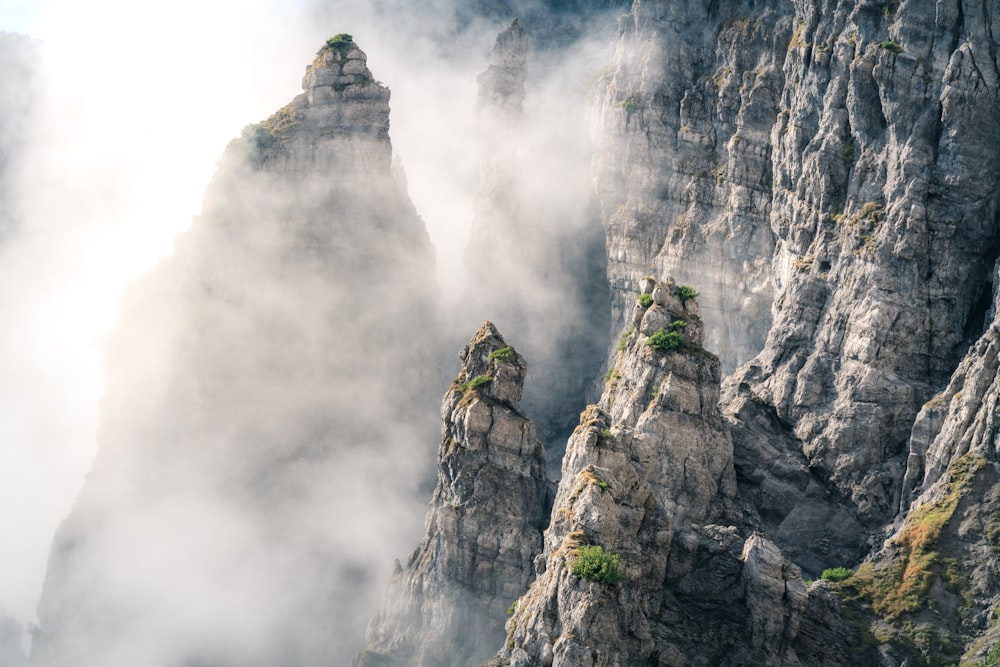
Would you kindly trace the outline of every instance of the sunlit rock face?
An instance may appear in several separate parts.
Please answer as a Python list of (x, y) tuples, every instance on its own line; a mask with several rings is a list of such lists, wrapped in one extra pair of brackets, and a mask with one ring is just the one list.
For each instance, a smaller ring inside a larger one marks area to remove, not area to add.
[(174, 255), (130, 287), (120, 302), (117, 325), (101, 343), (105, 389), (101, 408), (100, 451), (80, 497), (56, 536), (41, 602), (34, 660), (38, 666), (285, 665), (348, 664), (363, 637), (363, 624), (376, 603), (391, 559), (413, 544), (419, 524), (418, 486), (431, 475), (436, 430), (429, 369), (435, 367), (433, 256), (423, 225), (391, 168), (387, 89), (373, 79), (363, 51), (345, 34), (325, 44), (305, 73), (302, 95), (230, 144), (205, 198), (203, 213), (177, 242)]
[(840, 2), (832, 3), (720, 2), (637, 2), (620, 23), (614, 65), (599, 84), (595, 176), (607, 233), (608, 267), (615, 321), (624, 323), (643, 275), (673, 275), (698, 290), (706, 324), (706, 345), (719, 353), (728, 382), (722, 401), (735, 426), (736, 471), (758, 526), (771, 530), (786, 551), (814, 574), (830, 563), (858, 562), (899, 508), (909, 434), (919, 408), (945, 383), (967, 347), (982, 331), (997, 253), (997, 150), (981, 137), (994, 135), (996, 94), (989, 75), (977, 76), (976, 54), (994, 53), (995, 44), (981, 11), (956, 2), (937, 9), (915, 3)]
[(534, 558), (542, 549), (542, 531), (547, 523), (545, 457), (534, 428), (519, 407), (526, 370), (524, 358), (505, 342), (494, 325), (487, 321), (462, 351), (463, 367), (442, 401), (442, 432), (438, 455), (438, 481), (425, 521), (426, 533), (420, 544), (389, 583), (382, 608), (369, 626), (367, 648), (356, 658), (356, 667), (474, 665), (491, 656), (504, 638), (504, 623), (511, 603), (526, 591), (534, 575)]
[[(783, 548), (814, 574), (831, 563), (856, 562), (869, 547), (881, 543), (883, 525), (893, 520), (900, 506), (908, 443), (919, 410), (948, 380), (968, 346), (981, 335), (993, 287), (995, 263), (999, 246), (998, 147), (982, 138), (996, 136), (998, 87), (992, 63), (982, 75), (979, 54), (996, 53), (990, 26), (996, 3), (972, 7), (958, 1), (935, 7), (919, 3), (838, 3), (822, 10), (816, 2), (795, 4), (795, 31), (787, 46), (781, 107), (771, 133), (773, 184), (770, 225), (776, 236), (774, 321), (763, 351), (732, 377), (722, 400), (745, 427), (736, 432), (737, 470), (746, 474), (755, 504)], [(772, 473), (760, 470), (762, 461), (776, 461)]]
[(769, 224), (772, 203), (771, 132), (781, 107), (785, 52), (792, 29), (793, 6), (785, 2), (726, 2), (716, 3), (670, 2), (636, 2), (631, 13), (620, 18), (613, 60), (596, 85), (594, 177), (606, 233), (609, 278), (615, 327), (621, 326), (630, 311), (641, 278), (670, 276), (699, 290), (708, 346), (719, 354), (725, 376), (761, 350), (771, 322), (773, 232)]

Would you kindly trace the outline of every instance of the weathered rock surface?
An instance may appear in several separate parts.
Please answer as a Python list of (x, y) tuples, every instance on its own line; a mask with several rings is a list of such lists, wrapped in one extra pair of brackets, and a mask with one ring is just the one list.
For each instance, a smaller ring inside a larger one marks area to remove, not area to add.
[[(761, 535), (741, 536), (731, 441), (718, 407), (719, 361), (702, 347), (702, 326), (696, 301), (679, 297), (675, 284), (644, 281), (641, 291), (647, 297), (632, 310), (633, 327), (623, 333), (619, 354), (599, 404), (588, 408), (568, 445), (562, 477), (545, 538), (545, 550), (535, 565), (541, 574), (515, 606), (505, 647), (489, 665), (657, 665), (820, 664), (809, 660), (819, 654), (830, 664), (857, 664), (849, 642), (858, 639), (857, 631), (818, 642), (813, 640), (839, 608), (836, 600), (819, 593), (811, 600), (798, 568), (784, 559), (778, 547)], [(621, 582), (612, 575), (583, 576), (576, 570), (586, 548), (595, 544), (620, 560)]]
[(782, 66), (792, 26), (791, 4), (783, 2), (641, 2), (634, 3), (632, 13), (620, 19), (613, 68), (599, 83), (593, 169), (605, 227), (615, 329), (625, 323), (642, 276), (671, 277), (698, 288), (707, 326), (706, 345), (719, 353), (725, 375), (760, 351), (769, 329), (772, 294), (771, 257), (775, 239), (768, 223), (771, 206), (771, 131), (780, 110), (785, 77)]
[(354, 662), (359, 667), (390, 665), (421, 667), (477, 664), (492, 654), (503, 640), (508, 606), (527, 589), (534, 576), (533, 560), (542, 548), (542, 532), (548, 520), (547, 487), (544, 452), (532, 425), (518, 407), (526, 369), (523, 358), (506, 344), (493, 324), (487, 321), (462, 352), (463, 368), (442, 401), (443, 424), (438, 457), (438, 482), (427, 514), (425, 538), (400, 571), (392, 576), (382, 608), (369, 627), (367, 648)]
[(992, 332), (980, 339), (995, 287), (998, 244), (997, 148), (991, 141), (997, 122), (996, 3), (842, 2), (637, 2), (621, 24), (614, 70), (602, 80), (595, 170), (608, 237), (609, 269), (616, 321), (626, 321), (641, 276), (673, 274), (702, 291), (708, 344), (718, 335), (727, 370), (746, 360), (725, 383), (721, 402), (732, 432), (737, 483), (747, 526), (762, 531), (811, 576), (835, 565), (856, 565), (869, 552), (873, 560), (851, 585), (879, 619), (874, 626), (883, 661), (983, 659), (1000, 635), (984, 613), (994, 604), (990, 539), (995, 451), (991, 387), (997, 370)]
[[(523, 406), (538, 428), (539, 436), (549, 452), (549, 473), (557, 476), (564, 445), (601, 364), (608, 337), (607, 288), (603, 278), (605, 255), (599, 221), (588, 204), (588, 183), (580, 162), (559, 143), (566, 140), (566, 129), (582, 119), (581, 109), (571, 107), (571, 98), (554, 107), (546, 105), (530, 119), (524, 115), (530, 38), (516, 19), (497, 36), (489, 68), (479, 76), (477, 119), (481, 142), (480, 185), (475, 204), (472, 232), (466, 255), (467, 296), (461, 300), (465, 318), (480, 321), (488, 316), (506, 330), (516, 332), (512, 339), (532, 361), (532, 380), (526, 385)], [(552, 93), (535, 88), (551, 104)]]
[(105, 384), (98, 455), (79, 499), (56, 535), (39, 610), (41, 628), (32, 657), (38, 666), (285, 665), (348, 664), (362, 639), (366, 610), (374, 611), (381, 588), (379, 567), (416, 538), (398, 524), (418, 526), (419, 511), (408, 510), (424, 477), (435, 429), (428, 368), (434, 365), (433, 257), (423, 225), (392, 173), (388, 125), (388, 90), (373, 79), (362, 51), (348, 36), (335, 37), (323, 47), (305, 73), (302, 95), (229, 146), (205, 199), (203, 213), (178, 241), (174, 254), (131, 287), (120, 303), (118, 323), (101, 347)]
[[(774, 185), (770, 221), (776, 236), (774, 321), (764, 351), (729, 380), (723, 401), (739, 423), (735, 445), (742, 461), (764, 523), (787, 553), (813, 573), (830, 564), (853, 563), (880, 538), (879, 527), (892, 520), (900, 504), (907, 441), (918, 410), (946, 380), (970, 342), (981, 332), (997, 245), (996, 153), (977, 138), (995, 133), (997, 90), (974, 54), (994, 54), (995, 44), (979, 10), (959, 1), (934, 7), (917, 3), (851, 2), (822, 10), (814, 3), (795, 4), (795, 32), (788, 46), (781, 105), (772, 136)], [(756, 466), (772, 458), (782, 461), (775, 476)]]
[(997, 606), (1000, 565), (997, 549), (1000, 544), (1000, 469), (997, 464), (995, 421), (1000, 399), (1000, 323), (995, 319), (998, 295), (994, 293), (987, 329), (969, 349), (945, 389), (923, 405), (912, 427), (900, 511), (891, 536), (874, 556), (860, 568), (847, 585), (865, 592), (883, 635), (889, 638), (883, 651), (898, 660), (934, 660), (942, 663), (985, 664), (995, 661), (1000, 629), (994, 611)]

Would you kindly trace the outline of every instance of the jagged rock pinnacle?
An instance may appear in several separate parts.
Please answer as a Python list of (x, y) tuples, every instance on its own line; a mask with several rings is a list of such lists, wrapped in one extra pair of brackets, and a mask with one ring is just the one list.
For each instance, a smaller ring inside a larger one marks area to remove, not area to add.
[[(700, 347), (704, 335), (693, 291), (666, 281), (643, 280), (639, 297), (599, 404), (587, 409), (569, 443), (542, 555), (536, 561), (540, 573), (528, 592), (515, 603), (504, 647), (488, 667), (609, 665), (764, 664), (800, 665), (792, 646), (804, 624), (810, 623), (803, 644), (828, 617), (823, 611), (836, 603), (818, 593), (814, 611), (799, 569), (785, 560), (777, 546), (757, 534), (744, 541), (739, 529), (731, 438), (718, 410), (720, 362)], [(696, 627), (687, 627), (682, 618), (697, 618)], [(856, 642), (856, 632), (836, 650)]]
[(442, 436), (438, 457), (438, 482), (426, 517), (427, 534), (401, 570), (392, 576), (382, 609), (369, 626), (367, 647), (354, 662), (357, 667), (394, 666), (429, 667), (440, 665), (473, 665), (489, 657), (503, 639), (506, 611), (512, 601), (526, 590), (534, 574), (533, 559), (542, 547), (541, 533), (547, 518), (544, 452), (533, 427), (517, 406), (527, 366), (520, 354), (507, 344), (492, 322), (486, 321), (461, 352), (463, 367), (442, 401)]

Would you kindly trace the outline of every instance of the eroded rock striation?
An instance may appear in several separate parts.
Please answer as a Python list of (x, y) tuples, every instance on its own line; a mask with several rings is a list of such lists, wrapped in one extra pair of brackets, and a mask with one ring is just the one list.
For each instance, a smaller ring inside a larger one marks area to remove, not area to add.
[(392, 172), (388, 125), (388, 90), (373, 79), (362, 50), (345, 34), (325, 43), (304, 75), (302, 94), (264, 122), (249, 127), (228, 148), (205, 198), (203, 213), (177, 242), (174, 255), (130, 287), (120, 303), (118, 322), (101, 347), (105, 384), (98, 455), (81, 494), (56, 535), (39, 610), (41, 628), (32, 657), (38, 666), (285, 665), (348, 664), (363, 636), (364, 609), (374, 610), (381, 587), (376, 570), (415, 538), (394, 524), (406, 518), (416, 527), (420, 514), (412, 510), (436, 430), (429, 390), (436, 384), (426, 371), (435, 360), (433, 255), (423, 224)]
[(809, 574), (870, 559), (841, 591), (862, 599), (885, 662), (983, 660), (998, 638), (983, 610), (991, 607), (993, 463), (991, 389), (995, 366), (990, 322), (997, 252), (997, 147), (981, 137), (994, 136), (997, 119), (995, 4), (844, 1), (831, 3), (637, 2), (621, 25), (614, 70), (603, 80), (596, 170), (608, 235), (609, 271), (616, 317), (625, 321), (639, 276), (671, 271), (703, 292), (708, 333), (729, 339), (722, 358), (740, 365), (726, 381), (721, 403), (731, 428), (737, 484), (747, 527), (761, 530)]
[[(738, 434), (736, 446), (751, 465), (755, 454), (773, 448), (783, 470), (774, 476), (745, 467), (761, 512), (788, 553), (814, 572), (829, 564), (852, 562), (881, 539), (880, 527), (892, 521), (900, 505), (908, 441), (919, 409), (947, 380), (971, 341), (979, 337), (990, 297), (997, 246), (996, 153), (977, 138), (995, 132), (997, 95), (992, 54), (996, 46), (979, 9), (958, 1), (934, 8), (918, 3), (841, 2), (828, 12), (811, 3), (796, 4), (795, 27), (784, 65), (785, 89), (772, 135), (774, 182), (771, 226), (776, 235), (774, 321), (764, 351), (732, 377), (723, 399), (741, 422), (755, 424)], [(769, 499), (771, 487), (785, 490)]]
[(542, 532), (547, 522), (545, 458), (533, 426), (519, 408), (526, 368), (524, 358), (505, 342), (493, 324), (487, 321), (462, 351), (463, 368), (442, 401), (442, 434), (438, 454), (438, 482), (426, 517), (426, 535), (417, 549), (390, 581), (382, 609), (369, 626), (367, 648), (353, 663), (358, 667), (397, 666), (475, 665), (493, 654), (503, 639), (507, 608), (527, 589), (534, 575), (533, 561), (542, 548)]

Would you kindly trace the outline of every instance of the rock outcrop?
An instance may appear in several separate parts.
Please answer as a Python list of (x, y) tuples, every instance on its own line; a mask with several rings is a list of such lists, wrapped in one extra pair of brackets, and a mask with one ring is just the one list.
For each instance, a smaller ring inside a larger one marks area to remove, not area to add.
[[(516, 19), (497, 36), (490, 66), (480, 75), (477, 120), (481, 141), (480, 186), (476, 199), (471, 239), (466, 255), (468, 295), (461, 300), (464, 318), (480, 321), (488, 316), (505, 330), (517, 332), (512, 338), (533, 363), (533, 380), (526, 385), (523, 407), (535, 424), (548, 453), (550, 474), (557, 476), (564, 445), (600, 367), (608, 338), (607, 289), (603, 278), (605, 255), (599, 221), (588, 203), (587, 180), (579, 165), (559, 144), (567, 127), (582, 119), (581, 109), (568, 108), (569, 99), (528, 119), (523, 112), (528, 71), (529, 37)], [(534, 94), (552, 102), (550, 92), (536, 88)], [(564, 178), (550, 179), (552, 173), (564, 174)]]
[(348, 664), (361, 641), (366, 609), (374, 612), (380, 590), (381, 567), (416, 538), (396, 523), (419, 525), (415, 502), (421, 482), (430, 478), (431, 442), (435, 433), (429, 369), (435, 366), (433, 255), (423, 224), (391, 170), (387, 89), (373, 79), (362, 50), (345, 34), (325, 43), (304, 75), (302, 94), (264, 122), (249, 127), (228, 148), (205, 198), (203, 213), (177, 242), (175, 253), (130, 288), (120, 303), (118, 322), (101, 347), (105, 384), (98, 455), (81, 494), (56, 535), (39, 610), (41, 629), (32, 655), (37, 666), (285, 665)]
[(505, 647), (489, 665), (607, 665), (776, 664), (854, 664), (859, 654), (849, 650), (859, 631), (818, 642), (812, 640), (840, 607), (835, 598), (821, 590), (811, 599), (798, 568), (783, 557), (777, 546), (759, 534), (741, 535), (730, 436), (718, 407), (720, 364), (704, 347), (698, 302), (672, 282), (645, 281), (619, 346), (620, 350), (599, 404), (588, 408), (569, 443), (543, 554), (535, 567), (541, 572), (530, 590), (516, 603)]
[(610, 278), (616, 322), (623, 322), (641, 275), (675, 275), (702, 291), (709, 348), (720, 349), (727, 372), (746, 362), (728, 382), (722, 401), (734, 427), (737, 471), (743, 495), (759, 514), (754, 520), (780, 543), (787, 554), (816, 575), (829, 564), (856, 563), (879, 540), (900, 504), (907, 440), (918, 410), (946, 381), (967, 347), (981, 332), (998, 248), (996, 187), (978, 188), (973, 182), (995, 183), (996, 154), (976, 138), (994, 133), (996, 94), (989, 75), (978, 75), (978, 54), (993, 54), (995, 44), (978, 11), (956, 1), (938, 10), (915, 3), (843, 1), (828, 7), (809, 2), (636, 3), (620, 24), (614, 71), (602, 80), (595, 170), (608, 239)]
[(527, 589), (534, 575), (533, 559), (542, 550), (542, 532), (547, 522), (545, 457), (532, 425), (518, 407), (527, 364), (503, 339), (493, 324), (487, 321), (462, 351), (463, 368), (443, 399), (441, 410), (443, 424), (438, 456), (438, 482), (427, 514), (425, 538), (400, 570), (391, 578), (382, 609), (369, 626), (367, 648), (354, 662), (358, 667), (464, 665), (477, 664), (493, 654), (503, 639), (508, 606)]
[[(744, 361), (725, 382), (721, 404), (731, 427), (737, 483), (747, 526), (761, 531), (809, 574), (871, 558), (844, 588), (866, 602), (885, 665), (911, 660), (983, 659), (999, 637), (985, 613), (992, 605), (990, 535), (993, 489), (993, 333), (980, 337), (990, 319), (998, 250), (997, 149), (983, 138), (997, 133), (996, 3), (948, 2), (940, 5), (846, 0), (831, 3), (726, 2), (706, 4), (637, 1), (621, 25), (614, 70), (602, 80), (596, 170), (608, 237), (609, 270), (616, 321), (625, 321), (641, 275), (674, 273), (703, 292), (709, 344), (719, 335), (727, 371)], [(952, 621), (935, 620), (949, 610)]]
[[(538, 370), (520, 402), (523, 361), (489, 325), (465, 349), (463, 374), (445, 397), (438, 483), (419, 549), (394, 575), (359, 666), (473, 663), (499, 648), (489, 665), (918, 665), (1000, 661), (998, 410), (1000, 406), (1000, 151), (998, 1), (832, 0), (636, 0), (620, 22), (613, 63), (597, 77), (593, 175), (603, 239), (575, 169), (583, 160), (549, 131), (580, 119), (557, 104), (523, 110), (540, 88), (528, 75), (528, 38), (517, 20), (501, 33), (480, 84), (481, 180), (469, 253), (465, 317), (496, 320)], [(389, 168), (387, 90), (374, 81), (350, 36), (331, 38), (307, 72), (302, 96), (233, 143), (206, 200), (205, 213), (168, 261), (124, 299), (120, 326), (109, 339), (101, 453), (77, 506), (57, 536), (40, 611), (38, 666), (343, 664), (369, 591), (367, 563), (402, 551), (401, 514), (366, 515), (391, 495), (412, 486), (424, 432), (428, 381), (409, 360), (433, 355), (429, 247), (420, 222)], [(542, 456), (527, 414), (562, 476), (544, 534)], [(563, 454), (560, 442), (606, 355), (608, 372), (599, 401), (584, 410)], [(211, 603), (191, 619), (185, 590)], [(525, 588), (505, 629), (500, 638), (501, 611)], [(607, 351), (608, 303), (619, 346)], [(552, 46), (545, 65), (557, 69), (561, 54)], [(462, 17), (498, 10), (474, 3)], [(235, 619), (222, 629), (207, 617)]]
[(869, 602), (885, 645), (884, 651), (898, 661), (908, 659), (967, 664), (989, 664), (995, 662), (1000, 642), (1000, 628), (994, 611), (998, 603), (1000, 528), (1000, 467), (997, 463), (995, 421), (1000, 399), (1000, 323), (996, 319), (998, 297), (994, 293), (989, 325), (983, 335), (971, 346), (946, 387), (922, 406), (912, 428), (899, 515), (891, 535), (882, 546), (844, 585), (850, 592), (859, 592)]

